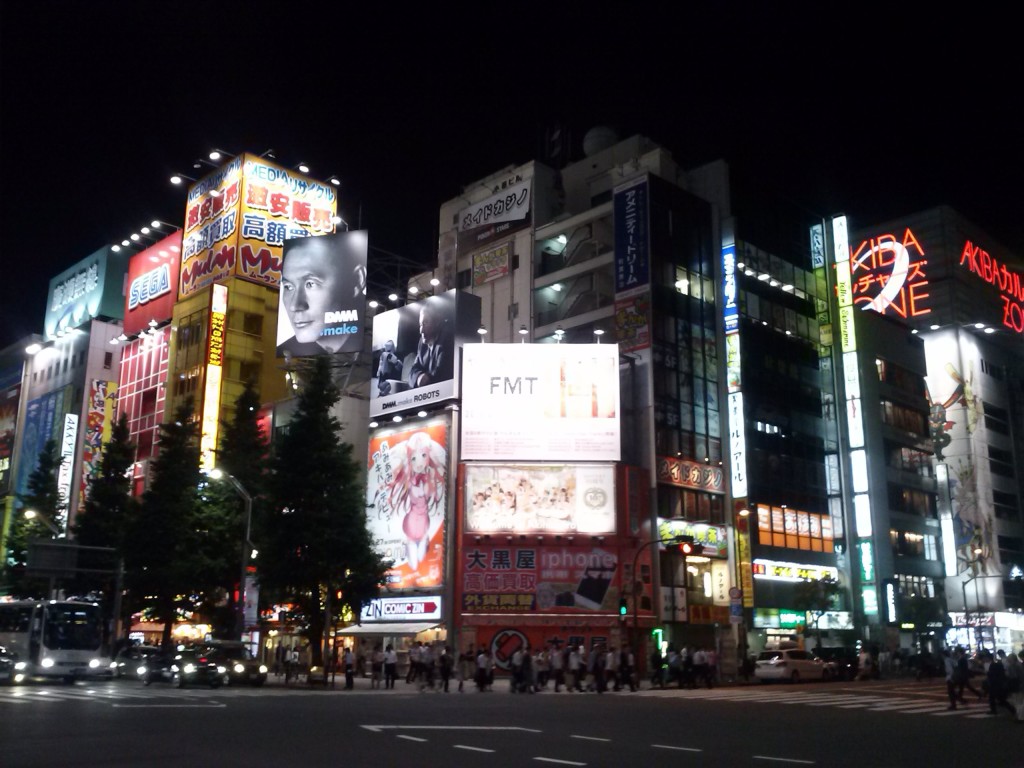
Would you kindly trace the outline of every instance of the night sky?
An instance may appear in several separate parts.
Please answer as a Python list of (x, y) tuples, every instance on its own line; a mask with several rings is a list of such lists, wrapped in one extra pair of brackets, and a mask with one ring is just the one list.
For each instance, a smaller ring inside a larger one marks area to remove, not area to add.
[(215, 146), (234, 153), (274, 149), (278, 164), (290, 167), (305, 160), (316, 177), (341, 176), (340, 213), (370, 231), (370, 245), (426, 264), (433, 258), (439, 205), (478, 178), (541, 155), (545, 130), (563, 122), (577, 151), (587, 128), (610, 124), (622, 138), (640, 132), (668, 148), (685, 168), (719, 158), (777, 182), (780, 190), (821, 214), (846, 212), (856, 227), (944, 203), (952, 205), (1018, 253), (1024, 253), (1021, 60), (1009, 18), (973, 18), (962, 8), (947, 16), (863, 9), (861, 19), (839, 19), (839, 6), (787, 4), (785, 15), (769, 13), (767, 4), (715, 3), (735, 10), (700, 10), (705, 4), (640, 3), (372, 3), (374, 10), (353, 10), (352, 3), (222, 2), (63, 2), (0, 0), (0, 299), (3, 347), (42, 327), (48, 279), (104, 245), (119, 241), (154, 218), (181, 224), (186, 193), (166, 181), (173, 171), (199, 176), (192, 164)]

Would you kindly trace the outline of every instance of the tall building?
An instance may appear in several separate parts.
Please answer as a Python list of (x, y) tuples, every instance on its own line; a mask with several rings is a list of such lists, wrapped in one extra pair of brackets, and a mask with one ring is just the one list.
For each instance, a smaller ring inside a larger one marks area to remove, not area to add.
[[(120, 348), (111, 344), (122, 332), (125, 275), (128, 257), (111, 247), (103, 247), (52, 278), (50, 282), (42, 339), (26, 363), (21, 396), (24, 401), (17, 430), (16, 471), (13, 481), (14, 494), (26, 493), (28, 479), (37, 464), (39, 454), (50, 439), (56, 442), (61, 463), (57, 483), (63, 505), (53, 523), (64, 533), (74, 522), (75, 514), (83, 504), (89, 477), (98, 466), (105, 431), (108, 435), (115, 405)], [(21, 508), (16, 499), (13, 507)]]
[(190, 397), (200, 421), (202, 465), (209, 470), (214, 466), (220, 421), (231, 420), (234, 404), (248, 381), (253, 383), (262, 402), (275, 403), (291, 394), (281, 363), (275, 355), (278, 320), (278, 296), (284, 240), (334, 232), (337, 209), (337, 194), (331, 185), (281, 167), (263, 157), (247, 154), (231, 158), (188, 189), (182, 240), (182, 251), (171, 324), (166, 411), (171, 414)]
[[(1018, 647), (1024, 638), (1024, 534), (1019, 467), (1023, 465), (1022, 336), (1024, 329), (1024, 275), (1018, 258), (951, 208), (939, 207), (859, 230), (850, 240), (848, 278), (840, 277), (840, 302), (849, 305), (862, 389), (866, 476), (871, 489), (870, 504), (861, 510), (856, 524), (866, 524), (875, 550), (869, 554), (876, 579), (862, 589), (862, 608), (869, 628), (889, 627), (890, 637), (901, 629), (905, 644), (909, 630), (973, 647)], [(879, 334), (869, 316), (876, 312), (891, 320)], [(870, 571), (860, 551), (854, 557), (856, 573)], [(869, 610), (875, 601), (880, 606), (877, 616)]]

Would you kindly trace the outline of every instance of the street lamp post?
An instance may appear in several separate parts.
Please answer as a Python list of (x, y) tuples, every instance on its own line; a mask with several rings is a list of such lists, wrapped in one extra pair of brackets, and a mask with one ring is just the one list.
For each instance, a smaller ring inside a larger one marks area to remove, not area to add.
[(633, 581), (632, 595), (633, 601), (633, 623), (635, 664), (640, 664), (641, 646), (638, 619), (638, 606), (640, 593), (642, 588), (637, 577), (637, 568), (640, 555), (644, 550), (656, 544), (667, 543), (681, 543), (689, 538), (680, 534), (667, 538), (653, 539), (642, 544), (637, 550), (634, 556), (631, 573)]
[(245, 586), (247, 574), (251, 533), (252, 497), (241, 483), (233, 476), (218, 469), (214, 469), (208, 474), (215, 479), (226, 479), (243, 500), (245, 507), (245, 529), (241, 544), (240, 572), (235, 633), (240, 641), (244, 633), (245, 623)]
[[(993, 578), (1004, 578), (1003, 574), (978, 574), (965, 579), (962, 583), (962, 589), (964, 612), (964, 622), (970, 630), (969, 619), (969, 614), (966, 595), (967, 585), (974, 581)], [(980, 608), (980, 602), (977, 597), (976, 592), (976, 608)]]

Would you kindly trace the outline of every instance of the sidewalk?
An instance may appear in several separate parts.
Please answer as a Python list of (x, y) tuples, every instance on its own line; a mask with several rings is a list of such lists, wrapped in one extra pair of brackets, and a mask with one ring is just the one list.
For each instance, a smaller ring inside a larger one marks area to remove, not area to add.
[[(343, 673), (329, 675), (325, 687), (322, 676), (315, 676), (312, 683), (304, 672), (286, 683), (284, 675), (276, 676), (271, 672), (266, 681), (266, 687), (281, 688), (290, 688), (298, 690), (323, 690), (344, 693), (345, 689), (345, 677)], [(419, 692), (419, 683), (406, 683), (404, 677), (398, 678), (393, 689), (385, 689), (382, 681), (379, 688), (371, 688), (371, 678), (367, 676), (355, 676), (352, 692), (391, 694), (415, 694)], [(501, 694), (510, 693), (511, 677), (498, 675), (490, 692)], [(749, 682), (726, 680), (717, 683), (715, 687), (731, 688), (760, 684), (752, 678)], [(464, 693), (477, 693), (475, 681), (468, 680), (464, 682)], [(444, 693), (440, 683), (436, 681), (433, 689), (427, 688), (424, 693)], [(458, 680), (453, 678), (449, 682), (449, 693), (458, 693)], [(652, 690), (650, 683), (647, 679), (641, 681), (639, 690)], [(554, 694), (553, 682), (549, 682), (548, 686), (540, 693)], [(676, 685), (667, 685), (663, 690), (676, 689)], [(625, 689), (616, 693), (630, 694), (629, 690)]]

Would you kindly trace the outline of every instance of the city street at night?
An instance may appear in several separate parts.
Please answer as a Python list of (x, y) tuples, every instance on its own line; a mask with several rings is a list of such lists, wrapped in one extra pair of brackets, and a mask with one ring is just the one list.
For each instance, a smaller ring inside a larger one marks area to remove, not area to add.
[(39, 685), (0, 689), (0, 733), (5, 768), (40, 766), (117, 766), (207, 764), (258, 766), (283, 764), (371, 766), (520, 766), (541, 764), (574, 766), (695, 765), (761, 766), (774, 765), (865, 766), (951, 765), (974, 754), (967, 745), (985, 745), (986, 765), (1021, 766), (1020, 727), (1005, 714), (989, 716), (985, 702), (970, 701), (968, 707), (949, 712), (941, 681), (900, 680), (863, 683), (728, 686), (709, 690), (642, 690), (636, 693), (508, 695), (507, 683), (499, 680), (493, 693), (421, 693), (401, 680), (394, 691), (370, 690), (366, 680), (357, 680), (355, 691), (342, 691), (341, 680), (335, 690), (311, 690), (303, 684), (287, 688), (275, 680), (265, 688), (179, 689), (120, 682), (73, 686)]

